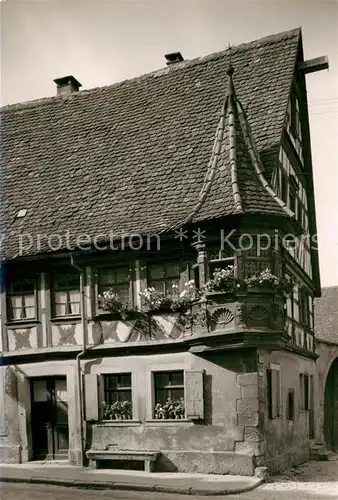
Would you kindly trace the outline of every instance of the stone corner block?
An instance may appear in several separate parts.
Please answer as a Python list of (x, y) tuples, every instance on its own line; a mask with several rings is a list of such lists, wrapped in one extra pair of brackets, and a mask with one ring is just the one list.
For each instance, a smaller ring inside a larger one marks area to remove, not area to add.
[(237, 384), (240, 386), (244, 386), (257, 385), (258, 383), (258, 373), (256, 372), (253, 372), (249, 373), (237, 374)]
[(254, 471), (255, 478), (256, 477), (263, 479), (265, 481), (267, 481), (269, 477), (268, 467), (256, 467)]

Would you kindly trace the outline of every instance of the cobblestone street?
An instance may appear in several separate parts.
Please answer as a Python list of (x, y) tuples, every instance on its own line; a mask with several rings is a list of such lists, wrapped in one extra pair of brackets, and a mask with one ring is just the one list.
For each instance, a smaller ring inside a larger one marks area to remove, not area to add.
[[(337, 498), (338, 486), (338, 455), (328, 462), (312, 462), (290, 470), (282, 475), (271, 478), (269, 483), (251, 492), (238, 495), (231, 495), (230, 498), (235, 500), (321, 500)], [(62, 500), (66, 497), (70, 500), (88, 500), (93, 498), (93, 490), (87, 490), (54, 486), (27, 484), (1, 483), (1, 500)], [(103, 499), (107, 498), (119, 500), (181, 500), (191, 498), (202, 500), (221, 497), (179, 495), (163, 493), (95, 490), (95, 496)]]

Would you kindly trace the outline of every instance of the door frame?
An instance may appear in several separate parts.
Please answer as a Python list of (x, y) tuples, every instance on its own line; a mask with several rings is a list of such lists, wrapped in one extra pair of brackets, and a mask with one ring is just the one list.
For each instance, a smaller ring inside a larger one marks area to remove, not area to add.
[[(40, 403), (45, 403), (45, 408), (41, 407), (40, 411), (45, 412), (48, 408), (51, 412), (51, 422), (41, 420), (40, 426), (37, 426), (38, 434), (40, 429), (46, 433), (46, 444), (47, 446), (46, 453), (43, 453), (43, 449), (37, 447), (37, 442), (33, 443), (36, 436), (34, 429), (36, 423), (32, 422), (32, 442), (33, 458), (37, 460), (43, 459), (50, 460), (56, 460), (68, 458), (69, 442), (68, 404), (68, 398), (67, 379), (66, 375), (59, 375), (55, 376), (40, 376), (30, 378), (31, 413), (32, 413), (33, 418), (35, 413), (34, 403), (39, 403), (38, 401), (34, 401), (34, 383), (38, 381), (46, 382), (46, 401)], [(62, 424), (58, 423), (57, 418), (58, 412), (57, 401), (55, 397), (55, 390), (56, 382), (61, 380), (64, 381), (66, 385), (67, 399), (67, 424)], [(68, 447), (63, 454), (57, 447), (58, 435), (58, 431), (62, 426), (67, 427), (67, 433)]]
[(76, 364), (74, 360), (68, 359), (66, 360), (59, 360), (37, 363), (31, 363), (23, 364), (15, 368), (17, 379), (18, 399), (19, 441), (21, 445), (21, 462), (25, 463), (33, 459), (32, 438), (31, 406), (30, 387), (30, 378), (47, 377), (67, 376), (67, 388), (69, 404), (68, 409), (69, 444), (68, 459), (69, 463), (73, 465), (82, 465), (81, 460), (81, 440), (78, 426), (78, 422), (80, 417), (79, 410), (79, 399), (77, 387)]

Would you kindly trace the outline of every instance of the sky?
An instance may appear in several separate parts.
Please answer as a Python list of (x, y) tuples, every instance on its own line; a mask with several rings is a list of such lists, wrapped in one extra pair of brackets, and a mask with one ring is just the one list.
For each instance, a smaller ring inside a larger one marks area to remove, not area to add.
[(320, 265), (322, 286), (338, 285), (338, 130), (338, 2), (312, 1), (240, 1), (232, 2), (225, 0), (199, 2), (195, 0), (114, 1), (66, 0), (1, 0), (1, 105), (55, 95), (56, 89), (53, 79), (71, 74), (83, 84), (81, 90), (106, 85), (158, 69), (165, 66), (164, 54), (179, 50), (186, 60), (225, 49), (229, 43), (235, 45), (285, 30), (302, 27), (305, 60), (327, 55), (329, 59), (330, 69), (306, 76), (309, 106)]

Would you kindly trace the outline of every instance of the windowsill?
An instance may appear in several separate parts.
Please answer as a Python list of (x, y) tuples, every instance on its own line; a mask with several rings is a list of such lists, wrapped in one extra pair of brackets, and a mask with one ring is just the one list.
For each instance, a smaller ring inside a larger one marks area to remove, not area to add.
[(12, 320), (8, 320), (7, 319), (6, 326), (13, 327), (17, 327), (21, 325), (25, 325), (26, 326), (30, 325), (35, 326), (41, 322), (36, 318), (32, 318), (30, 319), (23, 319), (19, 320), (19, 319)]
[(135, 427), (141, 425), (141, 421), (137, 420), (101, 420), (99, 423), (95, 424), (98, 427)]
[(183, 423), (190, 423), (194, 422), (190, 419), (148, 419), (147, 418), (146, 423), (152, 425), (158, 425), (156, 424), (163, 425), (175, 425)]
[(59, 316), (51, 318), (51, 322), (56, 323), (60, 322), (61, 323), (77, 322), (81, 320), (81, 315), (70, 315), (66, 316)]

